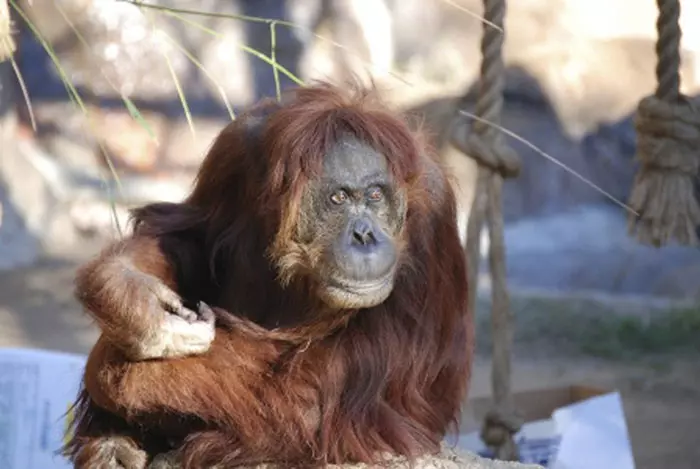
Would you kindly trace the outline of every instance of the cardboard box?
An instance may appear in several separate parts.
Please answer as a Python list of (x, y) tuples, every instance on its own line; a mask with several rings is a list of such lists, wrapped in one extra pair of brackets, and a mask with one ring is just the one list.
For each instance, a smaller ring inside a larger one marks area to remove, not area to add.
[[(540, 465), (549, 469), (635, 469), (620, 396), (617, 391), (582, 385), (573, 385), (564, 387), (518, 392), (513, 395), (517, 411), (526, 423), (515, 436), (520, 452), (520, 462)], [(491, 406), (491, 396), (471, 398), (462, 415), (460, 434), (455, 438), (458, 447), (474, 452), (484, 457), (493, 457), (493, 453), (481, 441), (479, 434), (484, 415)]]
[[(554, 411), (558, 408), (579, 402), (593, 397), (615, 392), (614, 390), (582, 385), (572, 385), (560, 387), (525, 391), (515, 393), (513, 397), (516, 409), (526, 422), (544, 419), (549, 419)], [(479, 396), (469, 400), (468, 406), (462, 414), (462, 427), (477, 425), (474, 429), (479, 429), (485, 414), (491, 406), (492, 396)]]

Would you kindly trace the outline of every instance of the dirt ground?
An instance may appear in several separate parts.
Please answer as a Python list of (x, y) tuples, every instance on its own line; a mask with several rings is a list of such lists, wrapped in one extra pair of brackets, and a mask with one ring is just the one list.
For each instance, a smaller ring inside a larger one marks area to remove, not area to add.
[[(637, 469), (697, 469), (700, 465), (700, 434), (696, 428), (700, 419), (700, 361), (697, 355), (679, 354), (659, 356), (643, 356), (630, 360), (601, 359), (570, 351), (553, 353), (552, 342), (544, 336), (538, 339), (519, 340), (514, 354), (513, 377), (515, 390), (533, 389), (577, 383), (617, 388), (622, 394)], [(84, 252), (68, 260), (52, 257), (31, 268), (0, 273), (0, 346), (37, 347), (56, 350), (86, 353), (96, 337), (96, 329), (78, 308), (72, 297), (72, 278), (76, 263), (93, 250), (86, 248)], [(490, 365), (488, 355), (482, 350), (476, 360), (471, 396), (488, 395), (490, 387)]]

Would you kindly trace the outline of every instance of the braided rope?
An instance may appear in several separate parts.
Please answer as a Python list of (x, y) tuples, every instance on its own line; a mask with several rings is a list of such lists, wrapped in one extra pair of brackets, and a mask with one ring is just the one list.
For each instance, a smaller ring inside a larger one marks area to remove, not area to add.
[(6, 0), (0, 0), (0, 63), (11, 57), (14, 52), (16, 47), (12, 34), (9, 6)]
[[(493, 340), (492, 377), (493, 408), (487, 413), (482, 429), (481, 436), (484, 442), (495, 451), (496, 458), (503, 460), (519, 460), (519, 455), (513, 437), (523, 424), (515, 413), (510, 380), (511, 375), (512, 317), (506, 279), (505, 250), (501, 196), (503, 179), (518, 176), (521, 163), (516, 152), (503, 142), (503, 137), (496, 127), (500, 124), (503, 102), (503, 90), (505, 79), (505, 67), (502, 56), (504, 37), (502, 32), (506, 8), (506, 0), (484, 0), (484, 28), (481, 45), (482, 63), (481, 61), (479, 92), (475, 113), (481, 119), (474, 123), (472, 132), (466, 137), (455, 135), (451, 143), (478, 162), (479, 166), (475, 194), (467, 228), (467, 256), (471, 279), (478, 278), (481, 228), (486, 220), (490, 237), (489, 264), (492, 281), (492, 306), (491, 321)], [(476, 281), (471, 281), (469, 287), (470, 307), (473, 313), (476, 301)]]
[(678, 0), (656, 0), (659, 13), (656, 24), (658, 37), (656, 47), (656, 52), (658, 59), (656, 69), (657, 83), (656, 96), (660, 99), (673, 102), (678, 98), (680, 90), (680, 46), (682, 34), (679, 22), (680, 18), (680, 4)]
[[(505, 68), (502, 56), (502, 51), (504, 40), (504, 36), (501, 31), (484, 23), (484, 27), (481, 45), (482, 60), (480, 70), (480, 83), (479, 96), (475, 110), (477, 115), (487, 121), (499, 124), (503, 105), (503, 91), (505, 80)], [(491, 22), (497, 26), (502, 27), (504, 21), (506, 8), (505, 1), (497, 0), (484, 0), (484, 19)], [(483, 136), (488, 136), (491, 141), (500, 138), (500, 134), (491, 126), (483, 122), (477, 121), (474, 125), (475, 132)]]
[(680, 0), (656, 0), (659, 12), (656, 26), (658, 34), (656, 49), (658, 59), (656, 69), (657, 87), (654, 95), (644, 98), (639, 105), (635, 121), (637, 136), (637, 157), (641, 162), (628, 203), (640, 214), (629, 219), (629, 231), (637, 234), (639, 241), (659, 246), (673, 239), (682, 244), (697, 245), (696, 227), (700, 224), (700, 207), (695, 192), (695, 183), (700, 167), (700, 113), (680, 92), (680, 45), (682, 33), (679, 23), (680, 15)]

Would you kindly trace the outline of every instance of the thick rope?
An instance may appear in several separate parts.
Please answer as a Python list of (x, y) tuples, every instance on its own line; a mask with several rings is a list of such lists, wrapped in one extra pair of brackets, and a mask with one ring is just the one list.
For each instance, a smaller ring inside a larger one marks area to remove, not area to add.
[(630, 197), (629, 204), (640, 216), (633, 215), (629, 222), (630, 233), (636, 233), (641, 242), (660, 246), (674, 239), (681, 244), (697, 245), (696, 227), (700, 224), (700, 208), (695, 192), (695, 181), (700, 171), (700, 113), (680, 91), (680, 44), (682, 33), (679, 23), (680, 13), (680, 0), (657, 0), (659, 12), (657, 23), (658, 36), (656, 50), (658, 59), (656, 68), (657, 84), (655, 95), (644, 98), (639, 105), (635, 121), (637, 136), (637, 156), (641, 163)]
[(466, 248), (471, 281), (469, 288), (470, 307), (473, 313), (476, 302), (476, 281), (479, 269), (480, 235), (483, 224), (487, 222), (490, 240), (489, 263), (492, 282), (492, 339), (493, 344), (492, 375), (493, 408), (486, 415), (481, 434), (483, 441), (494, 450), (497, 459), (514, 461), (520, 458), (512, 436), (521, 428), (522, 423), (515, 412), (511, 387), (512, 316), (506, 278), (506, 268), (501, 195), (503, 179), (518, 176), (520, 169), (520, 161), (517, 153), (504, 142), (502, 134), (498, 131), (503, 103), (503, 90), (505, 78), (505, 68), (502, 57), (502, 49), (504, 38), (502, 31), (506, 8), (506, 0), (484, 0), (484, 30), (481, 45), (482, 58), (479, 95), (474, 113), (482, 120), (474, 122), (472, 133), (465, 137), (457, 135), (452, 139), (452, 144), (477, 161), (479, 166), (474, 200), (469, 216)]
[(14, 52), (16, 47), (12, 34), (9, 7), (7, 0), (0, 0), (0, 63), (10, 58)]

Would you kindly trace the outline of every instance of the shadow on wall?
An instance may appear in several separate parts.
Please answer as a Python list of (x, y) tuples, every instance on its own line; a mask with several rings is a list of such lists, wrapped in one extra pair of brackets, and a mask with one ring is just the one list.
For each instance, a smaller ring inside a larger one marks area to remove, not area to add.
[[(631, 115), (614, 123), (602, 124), (579, 140), (568, 137), (548, 97), (536, 79), (521, 67), (508, 67), (506, 74), (502, 126), (534, 145), (573, 171), (621, 201), (625, 201), (630, 191), (636, 169), (635, 155), (635, 134)], [(504, 216), (507, 222), (556, 214), (581, 205), (614, 203), (605, 196), (554, 162), (550, 161), (526, 144), (506, 135), (505, 140), (518, 151), (523, 163), (519, 178), (506, 181), (504, 188)], [(477, 93), (477, 84), (473, 84), (464, 95), (425, 102), (408, 110), (421, 118), (436, 136), (436, 142), (448, 162), (460, 175), (460, 180), (470, 183), (474, 175), (466, 156), (449, 145), (450, 125), (454, 126), (454, 132), (467, 132), (473, 121), (471, 117), (459, 114), (459, 108), (473, 114)]]

